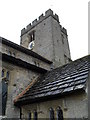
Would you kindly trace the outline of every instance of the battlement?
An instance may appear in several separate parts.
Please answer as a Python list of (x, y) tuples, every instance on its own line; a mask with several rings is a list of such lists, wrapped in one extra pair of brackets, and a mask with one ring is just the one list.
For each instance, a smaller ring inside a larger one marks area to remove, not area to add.
[(33, 20), (31, 24), (30, 22), (30, 24), (25, 27), (27, 28), (23, 28), (21, 31), (21, 36), (26, 33), (38, 24), (48, 17), (51, 16), (59, 23), (59, 18), (57, 14), (53, 14), (53, 11), (50, 9), (46, 11), (44, 16), (44, 14), (42, 14), (37, 18), (39, 19), (35, 19), (34, 22)]
[(63, 27), (60, 25), (61, 31), (65, 34), (67, 35), (67, 30)]

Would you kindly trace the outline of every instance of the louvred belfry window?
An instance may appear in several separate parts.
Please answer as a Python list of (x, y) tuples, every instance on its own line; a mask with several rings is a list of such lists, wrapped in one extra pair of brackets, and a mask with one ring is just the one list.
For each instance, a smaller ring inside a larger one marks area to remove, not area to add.
[(30, 34), (30, 42), (34, 41), (35, 39), (35, 31), (32, 31)]

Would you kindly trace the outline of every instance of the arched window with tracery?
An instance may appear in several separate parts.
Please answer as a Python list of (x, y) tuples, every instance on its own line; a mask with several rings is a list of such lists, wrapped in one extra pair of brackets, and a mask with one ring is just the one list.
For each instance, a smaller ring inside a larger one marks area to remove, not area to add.
[(63, 120), (63, 112), (60, 106), (59, 108), (58, 106), (57, 111), (57, 120)]
[(29, 112), (28, 116), (28, 120), (31, 120), (31, 112)]
[(50, 108), (50, 120), (54, 120), (54, 112), (53, 108)]
[(3, 68), (1, 77), (4, 77), (5, 73), (5, 70)]
[(38, 115), (36, 109), (34, 112), (34, 120), (38, 120)]
[(5, 81), (6, 80), (2, 80), (2, 115), (5, 115), (6, 107), (7, 98), (8, 86)]
[(9, 71), (7, 71), (6, 76), (7, 80), (9, 80)]

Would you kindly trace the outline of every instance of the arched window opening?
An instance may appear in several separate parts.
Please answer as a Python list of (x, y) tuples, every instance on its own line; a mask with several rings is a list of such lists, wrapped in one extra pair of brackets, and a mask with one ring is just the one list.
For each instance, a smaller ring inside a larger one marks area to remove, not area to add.
[(28, 119), (29, 120), (31, 120), (31, 112), (29, 112)]
[(8, 87), (4, 80), (2, 82), (2, 115), (5, 115), (6, 108), (7, 96), (7, 91), (8, 93), (7, 89)]
[(5, 73), (5, 70), (3, 68), (1, 77), (4, 77)]
[(38, 120), (38, 118), (37, 111), (34, 111), (34, 120)]
[(9, 72), (8, 70), (6, 76), (7, 80), (9, 80)]
[(50, 120), (54, 120), (54, 112), (53, 108), (50, 108)]
[(32, 31), (30, 35), (31, 40), (29, 41), (34, 41), (35, 39), (35, 31)]
[(63, 120), (63, 112), (60, 106), (59, 108), (58, 106), (57, 111), (57, 120)]

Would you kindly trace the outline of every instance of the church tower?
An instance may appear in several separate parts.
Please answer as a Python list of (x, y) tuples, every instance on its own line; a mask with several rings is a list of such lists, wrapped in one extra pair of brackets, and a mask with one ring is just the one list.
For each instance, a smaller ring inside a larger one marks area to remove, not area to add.
[(35, 52), (49, 60), (53, 62), (53, 66), (51, 67), (55, 68), (59, 66), (63, 65), (69, 62), (70, 62), (71, 58), (70, 56), (70, 52), (68, 40), (67, 30), (63, 27), (60, 25), (59, 18), (57, 14), (53, 14), (53, 11), (50, 9), (45, 12), (45, 15), (41, 14), (38, 19), (38, 20), (36, 19), (25, 28), (24, 27), (21, 31), (21, 38), (20, 45)]

